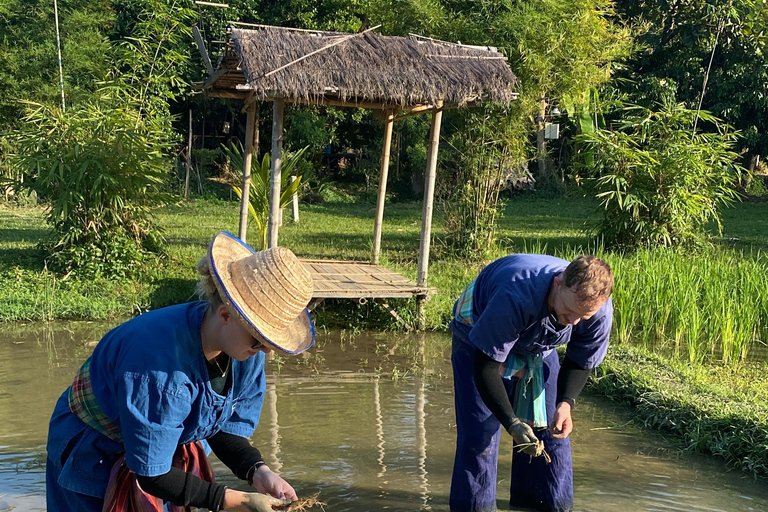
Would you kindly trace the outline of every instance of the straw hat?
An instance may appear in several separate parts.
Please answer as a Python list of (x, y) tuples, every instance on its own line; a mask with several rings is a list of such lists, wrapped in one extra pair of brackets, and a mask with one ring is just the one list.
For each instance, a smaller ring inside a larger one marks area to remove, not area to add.
[(311, 317), (306, 307), (313, 294), (312, 278), (308, 270), (288, 248), (279, 247), (257, 252), (229, 232), (221, 231), (212, 241), (209, 248), (209, 261), (213, 280), (223, 302), (236, 313), (244, 327), (253, 335), (258, 335), (278, 350), (289, 353), (299, 353), (313, 346), (315, 336)]

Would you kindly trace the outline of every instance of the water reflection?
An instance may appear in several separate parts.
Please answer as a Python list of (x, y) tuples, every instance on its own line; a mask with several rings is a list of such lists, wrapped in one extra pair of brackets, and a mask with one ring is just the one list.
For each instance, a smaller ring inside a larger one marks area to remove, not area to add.
[[(320, 335), (316, 348), (302, 357), (274, 357), (268, 364), (270, 375), (261, 423), (253, 439), (272, 468), (280, 471), (302, 496), (319, 492), (328, 512), (361, 511), (446, 511), (453, 456), (455, 430), (447, 337), (380, 334), (355, 336), (337, 332)], [(622, 510), (660, 511), (689, 510), (714, 511), (768, 511), (766, 487), (738, 473), (727, 473), (716, 460), (679, 455), (662, 438), (638, 431), (631, 422), (631, 411), (588, 396), (581, 401), (575, 415), (576, 429), (573, 435), (577, 510), (604, 512)], [(44, 456), (47, 422), (54, 403), (97, 340), (111, 324), (61, 324), (4, 326), (0, 332), (0, 468), (0, 510), (44, 510)], [(498, 491), (500, 509), (505, 509), (509, 483), (509, 456), (500, 461)], [(219, 479), (230, 486), (242, 486), (219, 462), (213, 463)], [(502, 438), (501, 454), (511, 452), (508, 436)]]

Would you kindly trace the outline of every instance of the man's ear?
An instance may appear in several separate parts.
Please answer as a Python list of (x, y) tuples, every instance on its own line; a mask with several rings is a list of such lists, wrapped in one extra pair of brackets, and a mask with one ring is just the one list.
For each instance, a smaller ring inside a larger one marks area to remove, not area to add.
[(554, 284), (558, 287), (559, 287), (563, 284), (563, 280), (561, 276), (559, 275), (558, 275), (554, 277)]

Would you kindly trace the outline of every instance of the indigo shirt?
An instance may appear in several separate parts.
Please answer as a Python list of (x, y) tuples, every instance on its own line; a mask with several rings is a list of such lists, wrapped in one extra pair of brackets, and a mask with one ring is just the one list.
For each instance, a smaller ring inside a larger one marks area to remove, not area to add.
[(582, 320), (575, 326), (562, 326), (555, 322), (549, 310), (547, 299), (554, 278), (565, 270), (569, 262), (552, 256), (529, 254), (514, 254), (496, 260), (482, 270), (475, 281), (472, 299), (473, 326), (469, 326), (453, 320), (449, 326), (460, 340), (477, 348), (494, 360), (503, 363), (510, 354), (521, 355), (546, 354), (557, 346), (567, 343), (566, 355), (584, 369), (595, 368), (606, 356), (612, 321), (613, 308), (610, 297), (590, 320)]
[(201, 326), (208, 302), (194, 302), (147, 312), (117, 327), (103, 337), (91, 356), (91, 377), (94, 394), (102, 410), (121, 429), (123, 444), (111, 441), (83, 423), (69, 411), (67, 400), (68, 390), (59, 399), (50, 424), (48, 447), (49, 459), (62, 465), (58, 484), (67, 489), (96, 497), (104, 497), (113, 461), (124, 451), (126, 465), (138, 475), (157, 476), (170, 471), (173, 455), (179, 445), (204, 440), (221, 431), (247, 438), (251, 437), (259, 421), (265, 388), (264, 354), (260, 352), (244, 361), (231, 360), (232, 384), (225, 396), (217, 394), (210, 386), (201, 340)]

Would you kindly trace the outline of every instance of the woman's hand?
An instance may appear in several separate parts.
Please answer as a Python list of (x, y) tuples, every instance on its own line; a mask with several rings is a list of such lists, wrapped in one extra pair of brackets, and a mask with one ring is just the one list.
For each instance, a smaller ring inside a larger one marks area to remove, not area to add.
[(272, 512), (283, 509), (291, 504), (292, 500), (275, 498), (266, 494), (245, 492), (227, 489), (225, 495), (223, 509), (235, 512)]
[(255, 490), (260, 493), (264, 493), (281, 498), (286, 498), (293, 501), (298, 499), (296, 492), (287, 482), (265, 465), (261, 465), (256, 470), (253, 476), (252, 483)]

